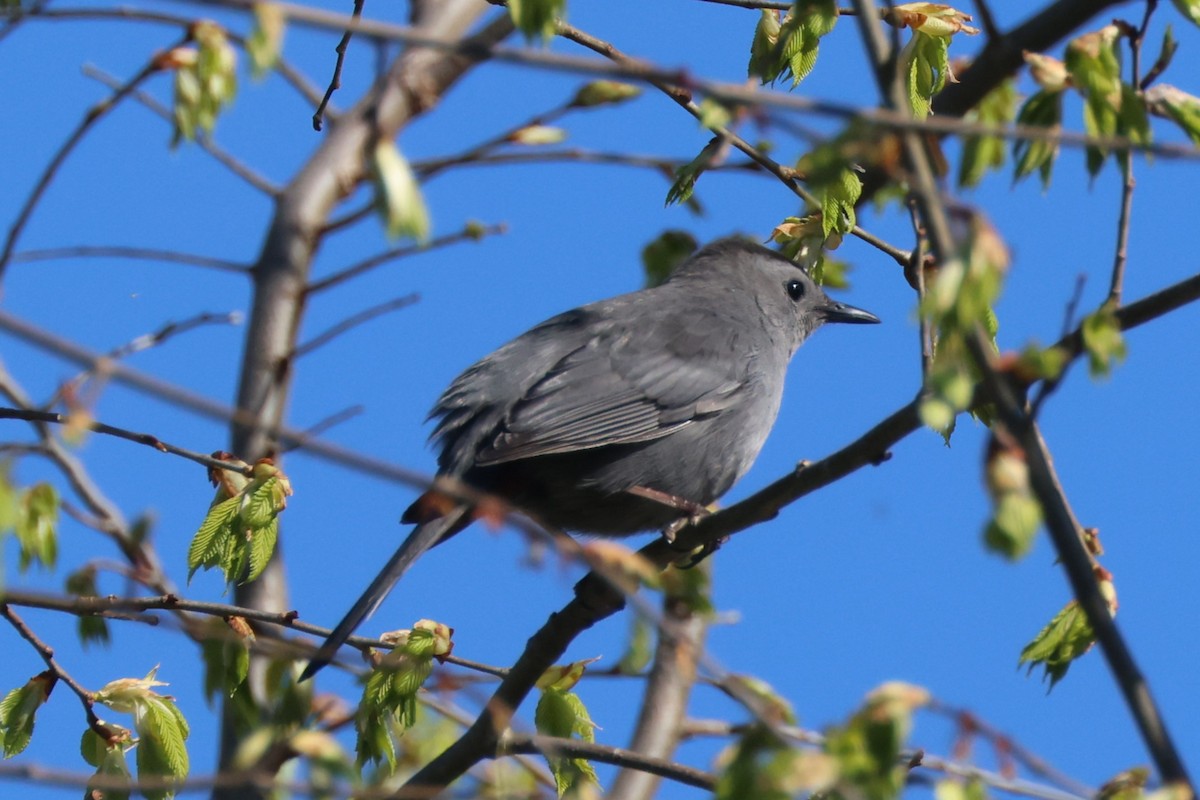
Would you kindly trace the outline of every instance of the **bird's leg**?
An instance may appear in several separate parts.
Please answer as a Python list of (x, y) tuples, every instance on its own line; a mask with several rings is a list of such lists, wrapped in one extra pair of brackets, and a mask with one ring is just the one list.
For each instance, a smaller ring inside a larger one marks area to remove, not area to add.
[(668, 525), (663, 531), (663, 535), (668, 543), (673, 543), (676, 535), (682, 528), (695, 523), (712, 512), (710, 508), (682, 497), (658, 490), (641, 486), (635, 486), (625, 491), (631, 494), (651, 500), (686, 513), (686, 515)]

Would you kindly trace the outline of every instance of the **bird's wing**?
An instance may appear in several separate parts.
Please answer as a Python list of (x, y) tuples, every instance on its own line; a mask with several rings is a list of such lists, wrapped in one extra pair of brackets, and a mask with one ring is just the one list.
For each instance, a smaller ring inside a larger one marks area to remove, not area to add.
[[(705, 310), (684, 316), (656, 316), (652, 309), (641, 309), (634, 324), (621, 324), (621, 314), (610, 324), (591, 325), (592, 334), (552, 366), (514, 402), (476, 452), (475, 463), (482, 466), (531, 457), (654, 440), (729, 406), (744, 388), (749, 369), (736, 332)], [(730, 330), (724, 337), (716, 334), (720, 330)]]

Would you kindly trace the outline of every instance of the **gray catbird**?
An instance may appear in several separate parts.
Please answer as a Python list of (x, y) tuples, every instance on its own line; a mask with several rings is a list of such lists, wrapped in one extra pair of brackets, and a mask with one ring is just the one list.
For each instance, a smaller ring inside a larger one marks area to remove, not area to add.
[[(618, 536), (662, 527), (719, 498), (751, 466), (777, 417), (788, 361), (804, 340), (824, 322), (878, 323), (874, 314), (830, 299), (796, 264), (760, 245), (732, 237), (708, 245), (679, 266), (664, 284), (574, 309), (544, 322), (472, 365), (449, 385), (429, 415), (438, 422), (431, 438), (440, 446), (439, 475), (456, 478), (476, 490), (504, 498), (546, 524), (579, 532)], [(470, 507), (431, 489), (408, 508), (402, 519), (417, 526), (307, 665), (302, 680), (323, 667), (421, 553), (465, 528), (473, 520)]]

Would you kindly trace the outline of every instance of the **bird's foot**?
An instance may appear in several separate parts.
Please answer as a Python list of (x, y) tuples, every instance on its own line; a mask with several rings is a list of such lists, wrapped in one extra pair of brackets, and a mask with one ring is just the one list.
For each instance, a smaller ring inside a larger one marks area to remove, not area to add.
[(673, 543), (678, 532), (688, 525), (694, 524), (704, 517), (712, 513), (712, 509), (683, 497), (647, 487), (636, 486), (626, 490), (631, 494), (660, 503), (671, 508), (684, 512), (686, 515), (673, 522), (663, 530), (663, 536), (669, 543)]

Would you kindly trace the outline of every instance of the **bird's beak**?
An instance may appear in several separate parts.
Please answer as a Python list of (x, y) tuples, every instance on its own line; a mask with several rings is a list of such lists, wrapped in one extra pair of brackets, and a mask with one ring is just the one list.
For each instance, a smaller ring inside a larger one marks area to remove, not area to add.
[(820, 310), (826, 322), (863, 324), (872, 323), (870, 324), (880, 323), (880, 319), (868, 311), (840, 302), (831, 301)]

